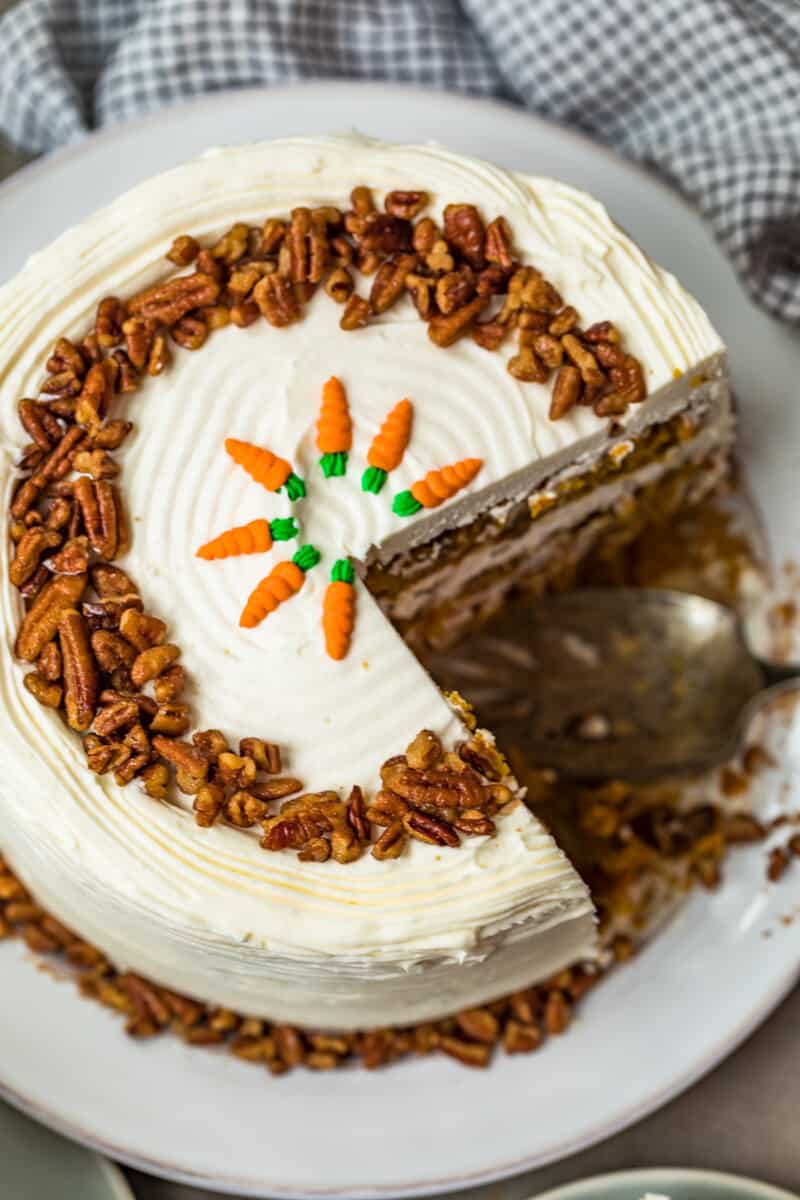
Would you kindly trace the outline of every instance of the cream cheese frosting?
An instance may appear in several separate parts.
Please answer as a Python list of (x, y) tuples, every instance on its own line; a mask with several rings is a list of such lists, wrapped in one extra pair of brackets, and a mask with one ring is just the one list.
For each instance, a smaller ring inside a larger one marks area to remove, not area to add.
[[(377, 786), (379, 765), (425, 727), (451, 745), (465, 735), (459, 719), (360, 583), (355, 634), (347, 660), (326, 658), (320, 623), (321, 598), (334, 560), (348, 554), (360, 559), (399, 536), (429, 536), (422, 521), (405, 522), (391, 512), (391, 497), (431, 468), (474, 455), (484, 464), (467, 493), (426, 520), (429, 530), (510, 498), (515, 473), (583, 448), (606, 427), (585, 407), (554, 423), (547, 418), (550, 385), (520, 384), (506, 372), (504, 353), (487, 353), (465, 338), (446, 352), (433, 346), (410, 304), (404, 301), (363, 331), (342, 332), (337, 305), (319, 294), (296, 326), (219, 329), (199, 354), (177, 350), (171, 368), (126, 401), (135, 430), (122, 453), (122, 488), (133, 531), (131, 550), (120, 562), (141, 588), (146, 608), (165, 619), (194, 685), (189, 698), (198, 728), (219, 727), (233, 740), (251, 733), (282, 744), (290, 772), (309, 790)], [(506, 991), (596, 951), (592, 906), (586, 888), (551, 838), (521, 803), (501, 816), (495, 839), (466, 839), (457, 851), (414, 843), (394, 862), (300, 863), (294, 855), (264, 853), (255, 837), (221, 825), (200, 830), (180, 802), (162, 803), (88, 772), (79, 739), (26, 692), (12, 649), (21, 604), (8, 579), (8, 546), (3, 544), (0, 603), (3, 637), (0, 720), (6, 767), (0, 802), (0, 846), (44, 903), (125, 966), (195, 995), (245, 1011), (322, 1026), (418, 1020)], [(19, 397), (37, 394), (48, 349), (59, 335), (83, 332), (105, 295), (127, 296), (164, 274), (163, 254), (179, 233), (213, 239), (235, 220), (258, 222), (301, 204), (346, 206), (353, 185), (428, 190), (434, 217), (451, 201), (475, 202), (486, 216), (506, 215), (519, 256), (538, 266), (585, 321), (612, 319), (644, 366), (651, 395), (723, 350), (700, 306), (619, 231), (596, 200), (559, 182), (512, 174), (431, 146), (391, 146), (351, 137), (290, 140), (218, 150), (140, 185), (38, 254), (0, 293), (0, 478), (7, 504), (23, 435), (15, 414)], [(195, 558), (196, 547), (230, 526), (291, 513), (323, 555), (300, 594), (253, 631), (238, 628), (238, 615), (249, 592), (294, 542), (261, 555), (210, 563)], [(323, 480), (314, 439), (322, 382), (335, 372), (347, 387), (355, 438), (346, 477)], [(405, 395), (414, 400), (414, 429), (405, 458), (379, 497), (363, 494), (359, 482), (369, 444), (389, 408)], [(263, 491), (223, 451), (226, 436), (269, 446), (307, 480), (308, 496), (296, 505)]]

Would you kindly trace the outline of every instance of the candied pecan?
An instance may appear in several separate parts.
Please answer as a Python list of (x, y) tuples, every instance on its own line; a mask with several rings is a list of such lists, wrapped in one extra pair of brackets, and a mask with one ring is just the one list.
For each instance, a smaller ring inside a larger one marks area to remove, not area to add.
[(357, 329), (366, 326), (370, 318), (371, 310), (369, 302), (356, 294), (352, 294), (346, 305), (340, 321), (340, 328), (348, 331)]
[(369, 251), (359, 248), (356, 253), (356, 266), (360, 273), (366, 276), (371, 276), (376, 272), (381, 262), (381, 257), (377, 252)]
[(621, 415), (626, 412), (629, 404), (627, 397), (621, 392), (610, 391), (598, 396), (592, 406), (595, 413), (598, 417), (608, 417)]
[(188, 266), (197, 256), (201, 247), (194, 237), (187, 235), (181, 235), (174, 239), (170, 248), (165, 257), (180, 267)]
[(580, 372), (577, 367), (567, 364), (561, 367), (556, 378), (551, 398), (549, 416), (550, 420), (557, 420), (564, 416), (580, 402), (582, 383)]
[(371, 191), (369, 188), (363, 185), (359, 185), (352, 189), (350, 196), (350, 201), (355, 214), (360, 217), (365, 217), (374, 211), (375, 206)]
[(511, 357), (507, 364), (507, 371), (516, 379), (523, 382), (545, 382), (548, 377), (548, 370), (531, 346), (525, 346), (520, 349), (519, 353)]
[(46, 368), (49, 373), (56, 374), (69, 370), (75, 376), (80, 377), (85, 373), (87, 364), (81, 351), (68, 337), (60, 337), (55, 344), (51, 357), (47, 361)]
[(55, 575), (85, 575), (88, 569), (89, 559), (89, 549), (88, 540), (85, 536), (81, 535), (68, 540), (58, 552), (47, 560), (47, 566)]
[(569, 1003), (562, 991), (553, 990), (548, 993), (544, 1010), (544, 1024), (549, 1035), (557, 1035), (563, 1033), (567, 1028), (571, 1019), (571, 1011)]
[(349, 825), (361, 843), (369, 843), (371, 834), (370, 824), (366, 814), (366, 809), (361, 788), (355, 784), (350, 793), (347, 803), (347, 817)]
[(323, 813), (311, 810), (292, 816), (279, 815), (263, 822), (264, 834), (260, 843), (263, 848), (270, 851), (279, 851), (285, 849), (300, 849), (308, 842), (331, 830), (331, 823)]
[(153, 340), (152, 328), (143, 319), (136, 317), (130, 317), (124, 321), (122, 327), (125, 343), (125, 351), (131, 364), (138, 370), (143, 370), (148, 361)]
[(506, 1023), (503, 1033), (503, 1048), (507, 1054), (530, 1053), (539, 1048), (543, 1040), (543, 1033), (537, 1024), (510, 1019)]
[(94, 434), (92, 439), (94, 446), (106, 450), (115, 450), (121, 445), (133, 428), (133, 422), (115, 419), (105, 423), (103, 427)]
[(28, 691), (44, 706), (56, 708), (60, 706), (62, 698), (62, 688), (59, 683), (45, 678), (37, 671), (33, 671), (24, 676), (23, 682)]
[(384, 204), (386, 212), (393, 216), (412, 221), (428, 203), (429, 198), (427, 192), (420, 190), (393, 190), (385, 195)]
[(214, 729), (195, 731), (192, 740), (195, 746), (204, 753), (209, 760), (216, 761), (221, 754), (227, 752), (229, 748), (227, 741), (221, 731)]
[(115, 297), (107, 297), (100, 301), (98, 305), (95, 322), (95, 331), (99, 345), (106, 349), (110, 348), (118, 344), (121, 339), (121, 326), (123, 315), (123, 307), (120, 301)]
[(564, 350), (560, 340), (548, 333), (541, 333), (534, 336), (532, 348), (548, 369), (554, 369), (560, 367), (563, 361)]
[(403, 817), (403, 826), (407, 833), (418, 840), (434, 845), (455, 847), (460, 844), (458, 836), (450, 823), (417, 809), (413, 809)]
[(495, 320), (490, 320), (483, 322), (476, 322), (471, 331), (471, 338), (481, 347), (490, 351), (496, 351), (500, 346), (510, 331), (510, 327)]
[(82, 521), (92, 549), (103, 558), (109, 560), (114, 558), (119, 548), (118, 527), (118, 512), (113, 485), (105, 480), (92, 481), (88, 476), (81, 476), (74, 482), (74, 496), (81, 513)]
[(473, 268), (480, 269), (485, 263), (485, 228), (477, 208), (470, 204), (451, 204), (446, 206), (443, 214), (445, 239)]
[(584, 383), (592, 386), (605, 384), (605, 377), (599, 367), (595, 357), (573, 333), (567, 333), (562, 338), (562, 345), (568, 357), (580, 371)]
[(485, 241), (485, 256), (488, 263), (499, 265), (505, 272), (513, 268), (513, 260), (511, 252), (511, 231), (508, 223), (503, 216), (498, 216), (486, 226)]
[(627, 398), (628, 403), (639, 403), (646, 397), (647, 387), (642, 367), (638, 360), (632, 355), (625, 355), (623, 363), (612, 365), (609, 371), (611, 380), (618, 392)]
[(268, 810), (267, 805), (249, 792), (242, 790), (237, 790), (225, 803), (223, 811), (226, 820), (239, 828), (249, 828), (265, 818)]
[(228, 290), (236, 299), (240, 301), (248, 296), (257, 282), (267, 273), (259, 270), (257, 264), (249, 264), (243, 266), (233, 273), (228, 282)]
[(325, 292), (337, 303), (345, 303), (353, 293), (354, 283), (351, 273), (345, 266), (338, 266), (330, 274), (325, 284)]
[(82, 449), (74, 455), (72, 464), (75, 471), (88, 475), (95, 480), (114, 478), (119, 472), (119, 466), (108, 454), (103, 448), (97, 448), (92, 450)]
[(406, 759), (409, 766), (415, 769), (423, 769), (434, 766), (442, 759), (443, 749), (441, 741), (437, 734), (429, 730), (425, 729), (419, 732), (406, 749)]
[(206, 778), (209, 764), (207, 756), (198, 748), (184, 741), (176, 740), (158, 734), (153, 737), (152, 742), (153, 749), (164, 759), (176, 768), (201, 781)]
[(96, 714), (92, 723), (92, 731), (102, 738), (109, 739), (121, 729), (131, 726), (139, 720), (139, 708), (134, 698), (121, 698), (110, 704), (102, 705)]
[(401, 758), (388, 760), (381, 768), (381, 777), (385, 788), (396, 793), (413, 805), (460, 809), (482, 809), (487, 801), (486, 791), (479, 778), (466, 764), (461, 764), (464, 770), (435, 769), (421, 770), (412, 768)]
[(44, 481), (38, 482), (35, 476), (21, 482), (14, 495), (10, 509), (10, 516), (18, 521), (25, 516), (33, 504), (37, 502), (45, 484)]
[(288, 247), (288, 276), (294, 283), (317, 282), (322, 278), (330, 253), (326, 234), (324, 217), (319, 215), (315, 218), (307, 207), (298, 207), (292, 210), (290, 224), (283, 245)]
[(231, 306), (230, 313), (231, 321), (238, 327), (245, 328), (255, 323), (261, 315), (259, 307), (254, 300), (247, 300), (245, 301), (236, 303)]
[(497, 1018), (486, 1008), (475, 1008), (460, 1012), (456, 1017), (456, 1022), (461, 1030), (470, 1040), (491, 1045), (497, 1041), (500, 1033), (500, 1027)]
[[(119, 348), (113, 351), (112, 356), (118, 368), (115, 386), (116, 391), (124, 395), (131, 394), (139, 388), (139, 374), (125, 350)], [(95, 435), (95, 445), (97, 440)]]
[(99, 677), (95, 660), (90, 643), (88, 627), (82, 615), (73, 608), (63, 614), (59, 623), (60, 646), (63, 665), (64, 697), (67, 721), (70, 727), (80, 732), (88, 731), (94, 717), (99, 689)]
[(334, 236), (330, 241), (332, 256), (332, 261), (338, 265), (349, 266), (353, 263), (354, 257), (354, 251), (352, 246), (345, 236)]
[(80, 393), (82, 386), (82, 379), (69, 370), (64, 370), (55, 375), (50, 376), (44, 383), (41, 388), (42, 393), (49, 398), (50, 402), (56, 399), (61, 400), (67, 400), (76, 396)]
[(429, 217), (424, 217), (413, 226), (412, 241), (413, 249), (423, 257), (430, 253), (436, 243), (442, 240), (442, 235), (435, 221)]
[(298, 859), (302, 861), (325, 862), (331, 857), (331, 844), (325, 837), (317, 837), (309, 840), (303, 848), (298, 853)]
[(438, 315), (433, 317), (428, 324), (428, 336), (437, 346), (448, 347), (466, 333), (477, 317), (489, 302), (489, 297), (477, 296), (461, 308), (447, 315)]
[(433, 244), (424, 257), (425, 264), (430, 270), (438, 274), (450, 272), (455, 269), (455, 260), (445, 239), (439, 238)]
[(186, 685), (186, 675), (182, 666), (176, 663), (169, 667), (154, 681), (153, 688), (156, 701), (160, 704), (168, 703), (181, 695)]
[(388, 825), (372, 847), (372, 856), (379, 860), (384, 860), (398, 858), (402, 852), (405, 844), (406, 834), (402, 822), (398, 821)]
[(452, 823), (456, 829), (470, 836), (492, 836), (496, 830), (494, 820), (482, 813), (470, 809), (461, 814), (454, 816)]
[(181, 276), (157, 284), (141, 292), (129, 301), (127, 307), (129, 314), (140, 317), (155, 324), (172, 325), (193, 309), (214, 303), (218, 299), (220, 292), (220, 283), (210, 275), (199, 271), (191, 275)]
[(549, 323), (547, 329), (548, 333), (555, 337), (560, 337), (574, 329), (578, 322), (578, 313), (572, 306), (566, 306), (559, 311), (556, 315)]
[(171, 328), (170, 333), (174, 341), (183, 348), (193, 351), (201, 348), (207, 339), (209, 330), (205, 321), (200, 314), (188, 314), (177, 321)]
[(45, 565), (41, 564), (37, 569), (33, 576), (19, 589), (22, 596), (28, 601), (32, 600), (37, 597), (50, 577), (50, 573)]
[(420, 316), (424, 320), (428, 320), (433, 312), (433, 298), (434, 280), (411, 271), (405, 278), (405, 285)]
[(262, 278), (253, 290), (253, 298), (261, 313), (270, 324), (276, 327), (284, 327), (298, 320), (302, 314), (290, 283), (279, 275), (267, 275)]
[(93, 429), (97, 429), (111, 402), (118, 366), (114, 359), (108, 359), (92, 366), (86, 375), (75, 409), (75, 418), (77, 423)]
[[(45, 460), (33, 478), (33, 482), (40, 488), (46, 485), (49, 481), (63, 478), (70, 469), (73, 457), (86, 438), (86, 432), (77, 425), (67, 430), (60, 441)], [(12, 516), (23, 516), (25, 512), (17, 513), (12, 505)]]
[(766, 835), (766, 828), (759, 820), (749, 813), (734, 813), (727, 817), (724, 824), (724, 834), (726, 842), (733, 845), (753, 843), (762, 840)]
[(24, 398), (19, 401), (18, 410), (20, 421), (26, 432), (41, 449), (48, 452), (59, 442), (64, 434), (57, 420), (50, 412), (46, 404), (32, 399)]
[(256, 765), (253, 759), (246, 755), (237, 755), (226, 749), (218, 754), (216, 762), (217, 776), (224, 781), (235, 784), (245, 789), (256, 780)]
[(119, 628), (122, 635), (140, 651), (162, 644), (165, 640), (167, 627), (165, 622), (154, 616), (140, 612), (133, 608), (128, 608), (121, 615)]
[(15, 465), (23, 473), (33, 472), (40, 466), (44, 459), (46, 454), (45, 450), (33, 443), (31, 443), (23, 448)]
[(180, 649), (173, 644), (166, 643), (151, 647), (140, 652), (134, 661), (131, 668), (131, 677), (135, 685), (139, 687), (158, 676), (180, 656)]
[(389, 790), (381, 790), (377, 794), (373, 802), (368, 808), (366, 814), (368, 820), (376, 825), (387, 826), (399, 822), (409, 810), (408, 804), (399, 796)]
[(47, 529), (37, 524), (27, 530), (16, 545), (14, 558), (9, 567), (9, 577), (13, 585), (19, 588), (32, 576), (39, 566), (42, 556), (49, 550), (61, 545), (61, 535), (56, 531)]
[(586, 342), (591, 344), (598, 343), (610, 343), (615, 344), (620, 342), (620, 334), (616, 327), (609, 321), (601, 321), (593, 324), (586, 329), (581, 335), (582, 339)]
[(491, 1046), (483, 1043), (468, 1042), (450, 1035), (446, 1035), (441, 1038), (440, 1045), (441, 1050), (449, 1056), (456, 1059), (464, 1065), (479, 1068), (483, 1068), (488, 1065), (492, 1050)]
[(408, 220), (388, 214), (373, 211), (366, 215), (360, 240), (361, 248), (369, 252), (392, 255), (412, 251), (412, 226)]
[(254, 737), (240, 739), (239, 750), (240, 755), (252, 757), (258, 768), (272, 774), (278, 774), (281, 770), (281, 756), (279, 746)]
[(45, 646), (56, 634), (63, 616), (79, 602), (85, 589), (87, 580), (85, 575), (72, 576), (56, 576), (45, 585), (22, 620), (15, 644), (15, 655), (25, 661), (34, 662)]
[(220, 259), (229, 266), (241, 259), (248, 252), (250, 229), (248, 225), (242, 222), (237, 222), (215, 243), (210, 252), (213, 258)]
[(150, 726), (153, 732), (166, 734), (170, 736), (179, 736), (189, 730), (191, 723), (188, 707), (184, 704), (174, 703), (159, 704), (156, 714), (153, 718)]
[(42, 650), (36, 661), (36, 670), (44, 679), (52, 682), (60, 679), (62, 668), (62, 661), (58, 642), (53, 638)]
[(358, 859), (362, 853), (362, 844), (350, 825), (334, 829), (330, 839), (332, 856), (335, 861), (344, 864)]
[(378, 269), (373, 282), (370, 294), (370, 305), (373, 313), (380, 314), (388, 310), (403, 294), (407, 277), (413, 270), (417, 262), (416, 255), (411, 253), (400, 255), (383, 263)]
[(472, 297), (475, 292), (474, 276), (469, 268), (461, 268), (458, 270), (449, 272), (438, 279), (435, 286), (435, 295), (437, 306), (442, 314), (448, 315), (463, 307)]
[(274, 218), (268, 218), (265, 222), (261, 234), (260, 250), (263, 255), (270, 255), (274, 253), (278, 250), (286, 232), (287, 226), (285, 221)]
[(202, 315), (208, 329), (210, 331), (223, 328), (229, 324), (231, 320), (231, 316), (230, 309), (224, 305), (214, 305), (206, 307), (202, 311)]

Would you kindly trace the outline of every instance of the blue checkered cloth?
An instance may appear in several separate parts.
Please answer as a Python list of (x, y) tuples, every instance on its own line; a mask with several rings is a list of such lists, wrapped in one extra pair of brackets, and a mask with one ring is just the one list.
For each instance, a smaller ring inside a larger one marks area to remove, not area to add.
[(81, 137), (89, 129), (121, 121), (212, 90), (321, 78), (390, 80), (514, 99), (540, 114), (570, 124), (667, 176), (698, 205), (756, 303), (784, 321), (800, 324), (800, 3), (796, 0), (22, 0), (0, 22), (0, 127), (14, 143), (41, 152)]

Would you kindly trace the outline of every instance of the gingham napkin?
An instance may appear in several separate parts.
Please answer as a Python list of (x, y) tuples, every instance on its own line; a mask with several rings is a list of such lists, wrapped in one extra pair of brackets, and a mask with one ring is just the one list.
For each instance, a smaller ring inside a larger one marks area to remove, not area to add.
[(80, 137), (87, 129), (119, 121), (207, 91), (320, 77), (384, 79), (511, 98), (544, 115), (575, 126), (668, 176), (697, 203), (756, 302), (786, 322), (800, 323), (800, 2), (793, 0), (120, 0), (22, 0), (0, 22), (0, 128), (24, 148), (40, 152)]

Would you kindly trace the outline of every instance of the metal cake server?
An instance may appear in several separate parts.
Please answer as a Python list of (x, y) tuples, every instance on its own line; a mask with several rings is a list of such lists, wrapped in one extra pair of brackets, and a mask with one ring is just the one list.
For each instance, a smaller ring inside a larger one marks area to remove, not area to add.
[(441, 685), (459, 690), (475, 705), (479, 718), (495, 731), (502, 745), (519, 747), (531, 764), (554, 767), (562, 775), (580, 779), (617, 778), (642, 781), (677, 773), (692, 773), (732, 758), (756, 709), (782, 691), (800, 687), (800, 664), (778, 665), (759, 660), (748, 648), (741, 624), (733, 610), (700, 596), (672, 591), (621, 588), (577, 590), (537, 601), (521, 601), (449, 653), (437, 655), (429, 665)]

